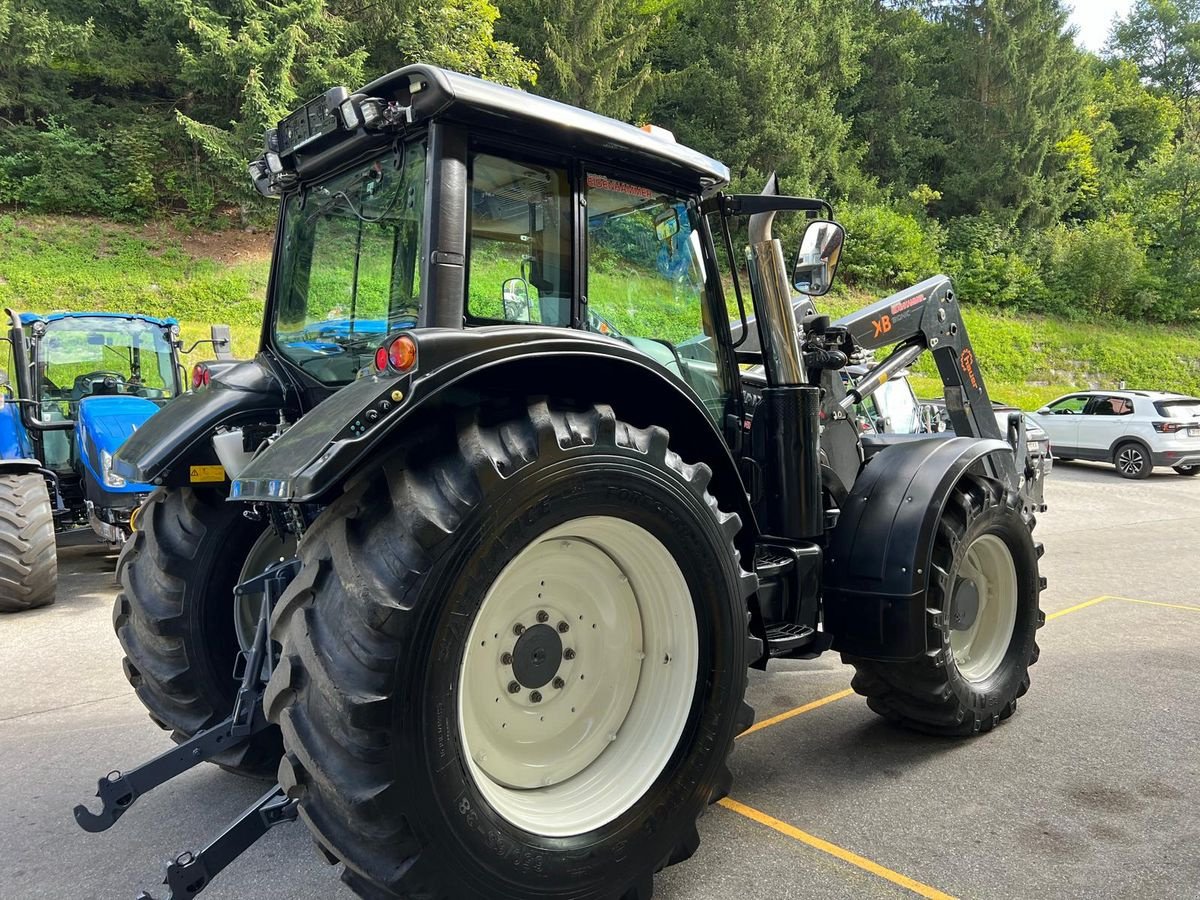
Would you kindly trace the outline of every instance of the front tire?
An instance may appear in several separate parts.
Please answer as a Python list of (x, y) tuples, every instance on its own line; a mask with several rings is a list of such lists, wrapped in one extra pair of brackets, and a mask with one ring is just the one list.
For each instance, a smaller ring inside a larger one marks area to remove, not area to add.
[(997, 481), (967, 474), (954, 489), (939, 520), (932, 556), (932, 573), (926, 598), (929, 653), (916, 661), (880, 662), (843, 654), (843, 660), (857, 669), (852, 685), (873, 711), (897, 724), (926, 733), (964, 735), (988, 731), (1015, 712), (1017, 699), (1026, 693), (1030, 684), (1028, 670), (1039, 655), (1034, 633), (1045, 621), (1038, 604), (1042, 585), (1038, 571), (1039, 551), (1022, 516), (1019, 498), (1010, 498)]
[[(232, 711), (239, 683), (233, 674), (240, 645), (238, 637), (239, 610), (232, 588), (248, 576), (243, 567), (256, 548), (264, 556), (262, 536), (274, 537), (263, 523), (246, 520), (239, 505), (227, 503), (218, 491), (160, 487), (151, 494), (138, 514), (138, 528), (123, 547), (117, 566), (121, 588), (114, 606), (114, 628), (125, 653), (125, 675), (154, 720), (179, 743), (223, 721)], [(263, 778), (272, 777), (283, 751), (277, 728), (269, 727), (211, 760), (238, 773)], [(292, 555), (277, 538), (278, 555)]]
[(755, 579), (741, 569), (733, 540), (741, 524), (707, 493), (708, 467), (686, 464), (668, 448), (665, 430), (631, 428), (604, 406), (567, 413), (540, 403), (442, 434), (421, 435), (406, 453), (361, 478), (314, 523), (301, 545), (303, 568), (277, 607), (273, 633), (284, 649), (267, 694), (267, 713), (282, 729), (287, 751), (278, 775), (328, 859), (345, 863), (344, 880), (363, 896), (466, 900), (649, 898), (653, 872), (689, 857), (699, 843), (695, 819), (730, 787), (726, 758), (736, 735), (753, 721), (744, 699), (747, 663), (747, 599)]
[(43, 476), (37, 472), (0, 473), (0, 612), (19, 612), (51, 604), (55, 601), (58, 569), (52, 506)]

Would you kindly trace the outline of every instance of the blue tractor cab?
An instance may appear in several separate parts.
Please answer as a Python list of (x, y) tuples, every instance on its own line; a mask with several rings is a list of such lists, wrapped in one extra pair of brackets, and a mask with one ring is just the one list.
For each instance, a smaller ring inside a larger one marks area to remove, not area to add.
[[(152, 489), (152, 485), (128, 480), (112, 471), (112, 458), (123, 442), (185, 386), (177, 321), (138, 314), (86, 313), (19, 314), (9, 310), (9, 360), (0, 397), (0, 508), (15, 490), (20, 494), (10, 505), (23, 509), (31, 521), (22, 523), (21, 534), (35, 535), (39, 560), (48, 536), (52, 559), (55, 533), (89, 528), (104, 541), (116, 547), (129, 535), (132, 515)], [(15, 550), (0, 546), (0, 610), (30, 608), (29, 596), (50, 584), (49, 602), (53, 599), (54, 573), (24, 574), (36, 568), (13, 557)], [(212, 341), (220, 353), (229, 349), (228, 328), (214, 325)], [(24, 554), (23, 537), (12, 535)]]

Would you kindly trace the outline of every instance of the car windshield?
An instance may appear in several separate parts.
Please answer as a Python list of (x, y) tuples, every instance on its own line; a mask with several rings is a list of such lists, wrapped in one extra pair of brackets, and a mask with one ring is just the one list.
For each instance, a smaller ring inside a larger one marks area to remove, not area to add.
[(34, 343), (34, 388), (38, 399), (42, 401), (42, 415), (44, 419), (71, 418), (70, 405), (88, 396), (106, 394), (134, 395), (156, 400), (170, 398), (176, 392), (177, 378), (169, 337), (164, 326), (143, 319), (112, 316), (83, 316), (50, 320)]
[(353, 380), (360, 369), (369, 364), (383, 335), (395, 329), (416, 326), (419, 313), (421, 219), (424, 202), (425, 154), (423, 142), (410, 143), (287, 197), (282, 223), (283, 238), (277, 277), (273, 340), (280, 353), (317, 379), (328, 384), (343, 384)]
[(1176, 400), (1155, 402), (1155, 406), (1160, 415), (1170, 419), (1183, 419), (1200, 417), (1200, 399), (1189, 398)]

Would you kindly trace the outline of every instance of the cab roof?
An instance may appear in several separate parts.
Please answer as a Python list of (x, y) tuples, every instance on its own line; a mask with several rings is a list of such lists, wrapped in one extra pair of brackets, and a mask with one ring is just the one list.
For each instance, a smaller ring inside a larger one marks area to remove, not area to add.
[(728, 166), (695, 150), (629, 124), (530, 93), (430, 65), (418, 64), (398, 69), (367, 84), (355, 96), (392, 98), (402, 105), (411, 107), (414, 124), (437, 118), (496, 129), (529, 144), (531, 151), (543, 147), (609, 163), (617, 170), (632, 166), (705, 192), (727, 185), (730, 177)]
[(23, 325), (28, 325), (38, 321), (51, 322), (65, 319), (84, 318), (105, 318), (143, 321), (161, 327), (168, 327), (179, 324), (174, 317), (160, 318), (138, 313), (88, 312), (54, 312), (49, 314), (31, 313), (20, 313), (20, 320)]

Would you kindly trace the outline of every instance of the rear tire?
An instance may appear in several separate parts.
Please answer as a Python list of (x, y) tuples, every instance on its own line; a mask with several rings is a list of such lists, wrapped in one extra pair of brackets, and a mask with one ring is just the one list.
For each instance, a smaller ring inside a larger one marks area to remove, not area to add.
[[(239, 582), (243, 563), (266, 527), (243, 517), (240, 505), (227, 503), (217, 491), (158, 488), (150, 495), (138, 515), (138, 528), (124, 546), (118, 564), (121, 589), (114, 606), (114, 628), (125, 652), (124, 673), (154, 720), (179, 743), (223, 721), (232, 710), (239, 682), (233, 676), (238, 649), (233, 588)], [(277, 728), (271, 727), (213, 758), (213, 762), (239, 774), (271, 778), (283, 752)]]
[[(698, 846), (697, 817), (731, 785), (725, 758), (754, 715), (743, 701), (748, 663), (746, 599), (756, 580), (741, 569), (733, 540), (741, 524), (707, 493), (708, 467), (686, 464), (668, 448), (666, 431), (628, 427), (605, 406), (565, 413), (537, 403), (445, 432), (415, 436), (406, 453), (365, 474), (317, 518), (301, 544), (302, 571), (278, 604), (272, 634), (284, 649), (267, 694), (268, 716), (281, 726), (287, 751), (278, 776), (327, 859), (345, 863), (343, 879), (364, 897), (432, 900), (649, 899), (653, 872), (689, 857)], [(622, 604), (642, 615), (622, 616)]]
[[(929, 652), (917, 661), (881, 662), (843, 654), (843, 660), (856, 668), (852, 688), (867, 699), (869, 708), (890, 721), (921, 732), (948, 735), (965, 735), (988, 731), (1011, 715), (1030, 685), (1028, 669), (1038, 658), (1035, 630), (1045, 622), (1038, 605), (1041, 586), (1037, 563), (1039, 552), (1021, 515), (1020, 499), (1010, 500), (1000, 484), (990, 479), (968, 475), (955, 487), (939, 522), (932, 557), (932, 571), (926, 599)], [(962, 579), (969, 582), (975, 592), (964, 591)]]
[(1149, 454), (1142, 445), (1134, 442), (1127, 442), (1118, 446), (1114, 452), (1113, 460), (1116, 471), (1124, 478), (1132, 480), (1140, 480), (1150, 477), (1153, 467)]
[(57, 562), (53, 513), (44, 478), (38, 472), (0, 473), (0, 612), (19, 612), (51, 604), (55, 600), (57, 580)]
[(1176, 466), (1172, 468), (1177, 474), (1190, 477), (1200, 474), (1200, 466), (1192, 465), (1188, 465), (1184, 466)]

